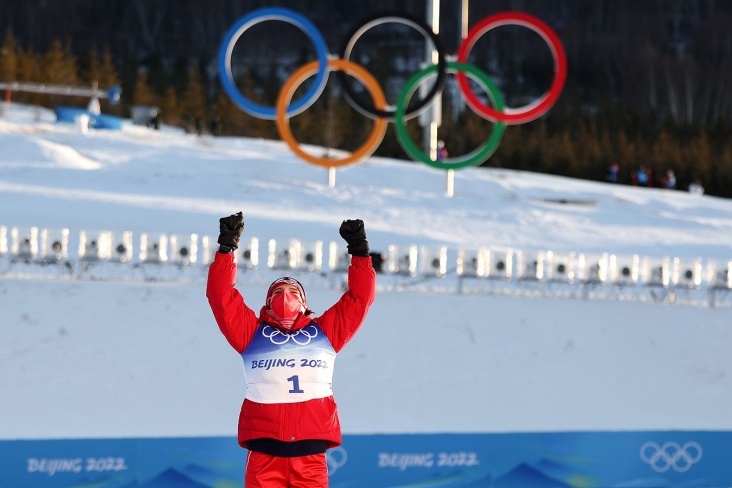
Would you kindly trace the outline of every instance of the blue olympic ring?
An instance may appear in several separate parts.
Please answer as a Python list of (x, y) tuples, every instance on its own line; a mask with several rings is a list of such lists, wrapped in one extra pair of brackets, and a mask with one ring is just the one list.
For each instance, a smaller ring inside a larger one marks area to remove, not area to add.
[(229, 29), (219, 50), (218, 65), (222, 86), (233, 102), (243, 111), (253, 116), (271, 120), (276, 119), (276, 109), (272, 106), (267, 107), (254, 103), (243, 95), (237, 87), (231, 69), (231, 59), (234, 46), (243, 33), (253, 25), (266, 20), (280, 20), (293, 24), (304, 32), (314, 45), (319, 65), (319, 69), (311, 86), (301, 98), (293, 102), (287, 109), (287, 115), (292, 116), (304, 111), (320, 94), (324, 88), (327, 81), (328, 50), (325, 40), (317, 28), (305, 17), (291, 10), (283, 8), (263, 8), (254, 11), (241, 18)]

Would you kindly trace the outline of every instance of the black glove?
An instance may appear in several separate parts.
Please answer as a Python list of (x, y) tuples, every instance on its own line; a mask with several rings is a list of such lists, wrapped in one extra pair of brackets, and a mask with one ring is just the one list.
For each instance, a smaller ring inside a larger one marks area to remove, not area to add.
[(347, 249), (349, 254), (356, 256), (367, 257), (369, 256), (369, 245), (367, 240), (363, 221), (359, 219), (354, 220), (346, 220), (342, 222), (339, 231), (340, 236), (348, 243)]
[(226, 253), (232, 252), (238, 248), (238, 243), (244, 227), (244, 219), (241, 211), (235, 214), (220, 219), (220, 234), (217, 241), (220, 245), (219, 252)]

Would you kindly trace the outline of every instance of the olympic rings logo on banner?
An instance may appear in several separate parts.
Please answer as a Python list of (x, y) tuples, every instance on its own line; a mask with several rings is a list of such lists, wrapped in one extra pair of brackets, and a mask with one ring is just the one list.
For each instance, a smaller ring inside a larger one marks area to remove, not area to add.
[(690, 441), (681, 446), (675, 442), (666, 442), (661, 446), (654, 442), (647, 442), (643, 444), (640, 450), (641, 461), (649, 464), (654, 471), (659, 472), (664, 472), (671, 468), (677, 472), (685, 472), (689, 470), (693, 464), (701, 460), (703, 452), (701, 447), (698, 442)]
[[(567, 76), (567, 61), (563, 46), (557, 35), (541, 20), (522, 12), (504, 12), (486, 17), (474, 26), (458, 48), (456, 62), (448, 61), (441, 41), (428, 25), (412, 16), (401, 13), (380, 14), (364, 19), (352, 29), (337, 58), (329, 54), (323, 36), (307, 18), (289, 9), (275, 7), (258, 9), (239, 19), (226, 33), (219, 52), (218, 65), (222, 86), (232, 101), (243, 111), (255, 117), (275, 121), (281, 138), (296, 155), (313, 164), (325, 167), (339, 167), (370, 157), (383, 140), (389, 120), (394, 122), (399, 143), (410, 158), (440, 169), (457, 169), (481, 164), (494, 153), (501, 141), (506, 125), (522, 124), (534, 120), (547, 112), (560, 96)], [(470, 52), (479, 38), (494, 28), (505, 25), (514, 25), (526, 27), (538, 33), (549, 46), (555, 64), (554, 77), (549, 90), (532, 103), (517, 108), (505, 107), (502, 95), (488, 75), (473, 65), (467, 63)], [(289, 77), (281, 89), (274, 107), (260, 105), (246, 98), (236, 86), (231, 67), (233, 48), (245, 31), (257, 24), (269, 20), (285, 21), (302, 30), (314, 45), (317, 59), (302, 66)], [(405, 122), (427, 109), (444, 88), (447, 73), (456, 75), (460, 94), (471, 109), (481, 117), (494, 123), (490, 137), (476, 149), (464, 156), (435, 162), (410, 139)], [(338, 159), (312, 156), (301, 149), (289, 128), (289, 119), (312, 106), (324, 90), (330, 71), (335, 71), (348, 103), (361, 113), (374, 120), (374, 127), (365, 142), (348, 156)], [(424, 68), (409, 79), (399, 94), (395, 107), (389, 107), (380, 85), (366, 69), (349, 60), (355, 44), (367, 30), (387, 22), (401, 23), (413, 28), (431, 41), (437, 54), (437, 63)], [(411, 97), (425, 80), (436, 78), (432, 86), (423, 97), (410, 106)], [(357, 97), (353, 81), (345, 75), (350, 75), (365, 86), (372, 102), (366, 103)], [(469, 77), (487, 93), (491, 105), (485, 104), (469, 85)], [(297, 89), (309, 77), (314, 77), (313, 83), (298, 100), (291, 100)]]
[(338, 447), (326, 450), (326, 461), (328, 469), (328, 476), (332, 476), (337, 470), (339, 468), (343, 466), (347, 463), (348, 457), (347, 451), (342, 446), (338, 446)]

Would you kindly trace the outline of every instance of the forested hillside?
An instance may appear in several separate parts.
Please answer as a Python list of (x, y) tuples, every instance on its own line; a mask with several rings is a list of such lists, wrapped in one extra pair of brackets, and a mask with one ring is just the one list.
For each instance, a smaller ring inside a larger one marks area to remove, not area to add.
[[(610, 164), (619, 163), (621, 182), (630, 183), (631, 173), (644, 164), (652, 171), (652, 182), (657, 186), (668, 169), (675, 170), (681, 190), (697, 178), (709, 194), (732, 197), (732, 99), (727, 88), (732, 85), (732, 3), (707, 0), (582, 1), (578, 0), (521, 1), (475, 0), (469, 3), (469, 25), (488, 15), (507, 10), (523, 11), (541, 19), (559, 35), (568, 57), (568, 78), (561, 97), (547, 115), (532, 123), (508, 127), (498, 150), (485, 164), (601, 180)], [(159, 105), (164, 123), (221, 134), (278, 138), (275, 123), (248, 116), (231, 103), (219, 84), (216, 58), (224, 34), (237, 19), (256, 8), (271, 6), (291, 8), (306, 15), (323, 34), (330, 52), (338, 55), (352, 28), (365, 16), (384, 11), (398, 11), (425, 20), (425, 0), (346, 2), (337, 0), (257, 1), (212, 0), (200, 2), (130, 0), (97, 2), (90, 0), (4, 0), (0, 15), (0, 82), (27, 81), (69, 85), (123, 86), (122, 103), (116, 106), (102, 105), (105, 112), (128, 117), (131, 105)], [(548, 48), (539, 36), (523, 27), (503, 26), (482, 37), (473, 49), (470, 60), (496, 80), (509, 106), (521, 106), (543, 93), (551, 83), (553, 66)], [(273, 104), (281, 85), (304, 60), (312, 59), (314, 50), (304, 33), (286, 23), (263, 22), (244, 32), (234, 51), (239, 90), (261, 103)], [(386, 24), (372, 28), (358, 43), (352, 56), (374, 74), (386, 91), (389, 103), (424, 58), (422, 36), (414, 30)], [(347, 105), (337, 81), (331, 79), (323, 96), (308, 110), (290, 121), (298, 141), (348, 149), (359, 146), (372, 122)], [(449, 82), (443, 96), (443, 123), (439, 134), (453, 155), (466, 154), (487, 138), (493, 126), (463, 107), (453, 80)], [(448, 54), (454, 54), (460, 42), (460, 1), (442, 0), (439, 36)], [(88, 100), (15, 93), (11, 99), (50, 106), (64, 104), (84, 106)], [(405, 158), (391, 126), (377, 154)], [(421, 136), (415, 121), (409, 125), (415, 141)]]

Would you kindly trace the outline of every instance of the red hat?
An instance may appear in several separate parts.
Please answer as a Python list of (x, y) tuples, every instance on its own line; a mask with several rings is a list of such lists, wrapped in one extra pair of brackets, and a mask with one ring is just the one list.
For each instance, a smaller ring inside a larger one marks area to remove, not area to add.
[(275, 289), (284, 284), (289, 285), (295, 286), (297, 288), (302, 300), (303, 306), (307, 308), (307, 302), (306, 295), (304, 289), (302, 285), (299, 281), (294, 278), (290, 277), (283, 277), (274, 281), (270, 286), (267, 292), (266, 299), (266, 305), (269, 306), (271, 298)]

